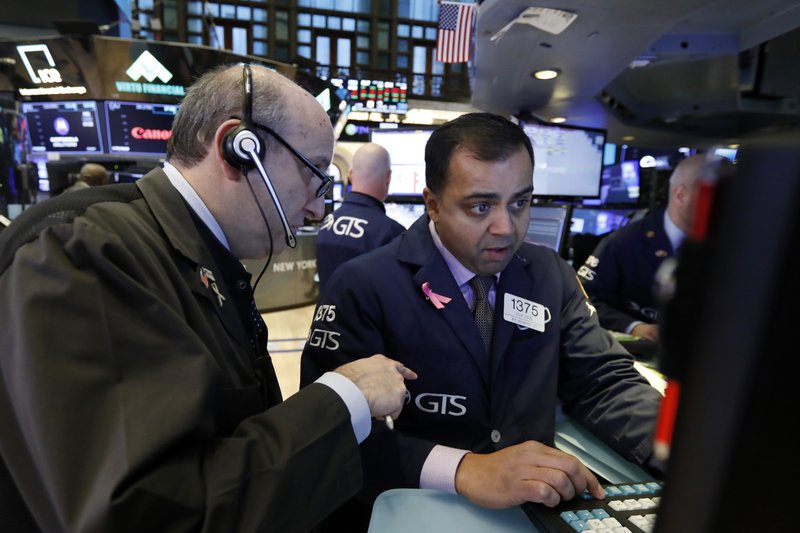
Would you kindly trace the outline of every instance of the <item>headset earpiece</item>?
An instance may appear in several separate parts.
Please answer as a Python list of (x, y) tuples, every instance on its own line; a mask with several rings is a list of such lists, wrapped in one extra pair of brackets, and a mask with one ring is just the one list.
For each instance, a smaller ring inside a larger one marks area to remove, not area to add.
[(258, 155), (259, 159), (263, 158), (263, 144), (257, 134), (252, 130), (242, 124), (228, 131), (223, 138), (222, 145), (222, 150), (225, 160), (233, 166), (239, 168), (245, 167), (248, 171), (256, 167), (249, 154), (253, 149)]
[(243, 88), (242, 97), (243, 109), (241, 122), (238, 126), (228, 131), (223, 138), (221, 147), (223, 156), (228, 163), (235, 167), (250, 170), (255, 168), (255, 164), (249, 154), (253, 151), (258, 154), (259, 160), (263, 159), (264, 153), (264, 144), (252, 123), (252, 102), (253, 84), (250, 66), (246, 64), (243, 67)]

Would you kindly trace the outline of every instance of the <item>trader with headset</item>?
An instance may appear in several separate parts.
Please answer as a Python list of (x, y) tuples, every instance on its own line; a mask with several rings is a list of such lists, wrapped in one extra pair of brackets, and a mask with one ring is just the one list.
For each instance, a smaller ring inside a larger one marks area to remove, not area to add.
[(0, 531), (305, 531), (360, 488), (362, 482), (358, 444), (370, 434), (370, 417), (398, 416), (412, 371), (381, 355), (337, 368), (283, 402), (267, 349), (267, 329), (254, 305), (250, 277), (239, 260), (270, 256), (295, 243), (294, 230), (306, 217), (319, 219), (329, 179), (317, 168), (329, 165), (334, 140), (329, 118), (311, 95), (279, 74), (261, 67), (224, 66), (205, 74), (188, 90), (174, 123), (165, 164), (134, 183), (113, 185), (53, 199), (25, 211), (0, 238)]

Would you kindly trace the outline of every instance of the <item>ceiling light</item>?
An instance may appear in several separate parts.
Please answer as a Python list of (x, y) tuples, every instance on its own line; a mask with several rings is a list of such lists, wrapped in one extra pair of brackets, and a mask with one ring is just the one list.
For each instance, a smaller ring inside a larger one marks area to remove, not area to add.
[(622, 140), (628, 142), (626, 141), (631, 141), (635, 140), (635, 136), (629, 135), (627, 135), (622, 137)]
[(544, 69), (533, 72), (533, 76), (537, 79), (542, 80), (548, 80), (556, 77), (561, 73), (556, 69)]
[(559, 117), (554, 117), (550, 119), (550, 122), (555, 123), (563, 123), (566, 121), (566, 117), (557, 116)]

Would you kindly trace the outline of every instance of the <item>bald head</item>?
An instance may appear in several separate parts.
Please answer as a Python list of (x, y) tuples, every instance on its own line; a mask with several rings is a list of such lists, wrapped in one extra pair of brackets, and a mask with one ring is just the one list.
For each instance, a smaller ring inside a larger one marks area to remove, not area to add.
[(373, 196), (382, 202), (387, 198), (391, 176), (391, 164), (389, 152), (380, 145), (373, 143), (367, 143), (358, 149), (355, 153), (349, 175), (352, 191)]
[(719, 175), (722, 170), (732, 165), (727, 159), (711, 154), (695, 154), (681, 161), (674, 170), (669, 180), (669, 191), (668, 212), (671, 220), (683, 231), (688, 233), (691, 227), (695, 204), (696, 188), (699, 181), (704, 178), (711, 178)]
[[(205, 73), (188, 89), (173, 123), (171, 136), (167, 146), (167, 158), (171, 163), (190, 168), (200, 163), (207, 155), (219, 125), (232, 117), (244, 117), (244, 78), (242, 65), (221, 65)], [(252, 117), (255, 121), (268, 125), (280, 134), (284, 134), (284, 126), (287, 121), (284, 111), (287, 107), (288, 96), (306, 92), (282, 74), (258, 65), (251, 65), (252, 87)], [(266, 149), (270, 149), (273, 140), (265, 135), (263, 139)]]
[(79, 179), (91, 187), (108, 184), (109, 180), (108, 174), (104, 166), (96, 163), (87, 163), (82, 166), (79, 175)]

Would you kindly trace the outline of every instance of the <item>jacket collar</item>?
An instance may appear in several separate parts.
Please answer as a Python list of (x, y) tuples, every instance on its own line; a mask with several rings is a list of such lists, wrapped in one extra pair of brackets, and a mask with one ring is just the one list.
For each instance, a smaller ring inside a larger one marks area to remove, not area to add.
[(345, 196), (343, 203), (352, 204), (379, 209), (385, 213), (385, 206), (383, 202), (372, 196), (360, 192), (350, 191)]
[(154, 169), (136, 182), (153, 215), (172, 247), (190, 262), (194, 271), (189, 282), (194, 293), (208, 301), (219, 317), (227, 331), (242, 346), (249, 350), (249, 338), (244, 329), (230, 290), (223, 281), (220, 268), (205, 243), (189, 211), (189, 207), (180, 194), (169, 181), (162, 169)]

